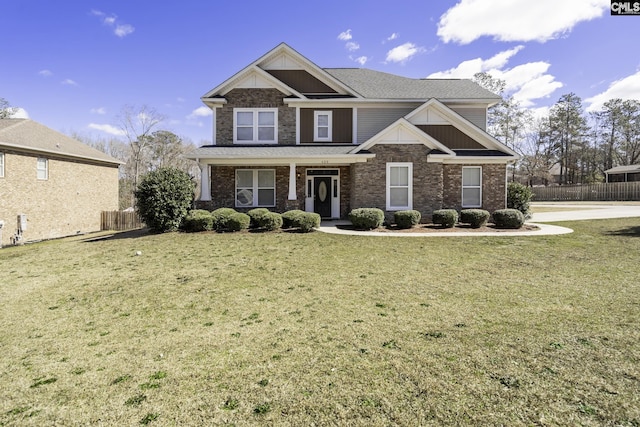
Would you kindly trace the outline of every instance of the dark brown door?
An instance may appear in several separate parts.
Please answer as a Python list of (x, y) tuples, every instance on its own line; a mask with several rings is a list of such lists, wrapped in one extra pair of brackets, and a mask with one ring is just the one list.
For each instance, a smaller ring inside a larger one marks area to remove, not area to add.
[(327, 218), (331, 217), (331, 177), (314, 177), (314, 212), (319, 214), (323, 218)]

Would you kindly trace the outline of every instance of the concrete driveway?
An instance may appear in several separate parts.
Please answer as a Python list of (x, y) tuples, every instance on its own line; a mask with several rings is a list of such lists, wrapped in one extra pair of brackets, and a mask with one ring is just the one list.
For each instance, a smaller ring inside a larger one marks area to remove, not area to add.
[(532, 203), (533, 210), (537, 207), (540, 209), (548, 208), (560, 210), (546, 212), (534, 213), (532, 217), (528, 222), (538, 223), (541, 222), (552, 222), (599, 219), (635, 217), (640, 217), (640, 202), (630, 202), (618, 203), (614, 202), (606, 203), (575, 203), (547, 202), (545, 203)]

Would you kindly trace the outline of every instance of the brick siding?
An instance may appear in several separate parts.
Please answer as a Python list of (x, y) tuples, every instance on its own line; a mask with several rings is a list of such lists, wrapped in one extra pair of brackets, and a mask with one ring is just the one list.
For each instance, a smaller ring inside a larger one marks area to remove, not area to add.
[[(482, 204), (481, 208), (490, 212), (506, 208), (506, 165), (502, 164), (485, 164), (483, 165), (477, 165), (482, 167)], [(446, 164), (444, 167), (444, 187), (443, 208), (449, 208), (458, 210), (462, 209), (461, 203), (462, 193), (462, 169), (463, 165), (455, 164)]]

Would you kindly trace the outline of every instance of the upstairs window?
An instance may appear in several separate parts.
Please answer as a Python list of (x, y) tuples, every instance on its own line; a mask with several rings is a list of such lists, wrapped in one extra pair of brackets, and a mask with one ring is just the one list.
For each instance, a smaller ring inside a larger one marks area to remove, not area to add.
[(48, 178), (48, 159), (44, 158), (37, 158), (37, 179), (40, 180), (47, 180)]
[(482, 166), (474, 166), (472, 167), (462, 167), (462, 207), (469, 208), (477, 208), (482, 206)]
[(242, 108), (236, 108), (234, 111), (234, 143), (277, 143), (277, 108), (260, 109)]
[(4, 153), (0, 152), (0, 178), (3, 178), (5, 175), (5, 158)]
[(314, 142), (332, 142), (332, 111), (314, 111)]

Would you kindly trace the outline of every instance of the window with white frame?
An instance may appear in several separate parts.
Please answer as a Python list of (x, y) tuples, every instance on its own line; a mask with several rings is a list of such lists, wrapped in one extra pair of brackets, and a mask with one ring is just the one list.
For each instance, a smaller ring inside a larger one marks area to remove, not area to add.
[(236, 169), (236, 207), (275, 207), (275, 170), (271, 169)]
[(412, 183), (413, 179), (412, 175), (413, 163), (387, 163), (386, 172), (386, 204), (387, 210), (403, 210), (412, 209)]
[(314, 111), (314, 141), (321, 142), (332, 142), (332, 111)]
[(462, 207), (475, 208), (482, 206), (482, 166), (475, 166), (471, 167), (462, 167)]
[(0, 152), (0, 178), (3, 178), (5, 174), (5, 158), (4, 153)]
[(47, 180), (48, 178), (48, 159), (44, 158), (37, 158), (37, 179), (40, 180)]
[(234, 124), (233, 133), (234, 143), (277, 143), (277, 108), (266, 108), (262, 109), (254, 108), (236, 108), (234, 111)]

